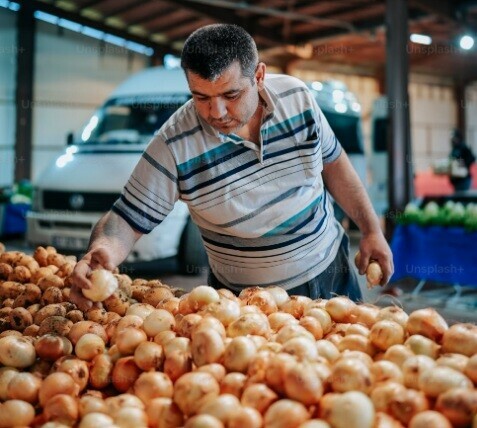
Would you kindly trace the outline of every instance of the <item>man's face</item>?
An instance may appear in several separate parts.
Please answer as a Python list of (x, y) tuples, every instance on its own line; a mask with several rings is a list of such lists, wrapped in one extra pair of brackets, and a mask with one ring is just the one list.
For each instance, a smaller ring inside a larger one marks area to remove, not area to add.
[(228, 134), (238, 131), (248, 123), (257, 109), (259, 101), (258, 91), (262, 89), (265, 70), (265, 64), (259, 63), (254, 78), (243, 77), (239, 62), (235, 62), (214, 81), (205, 80), (193, 72), (187, 71), (189, 87), (192, 93), (195, 107), (201, 118), (221, 133)]

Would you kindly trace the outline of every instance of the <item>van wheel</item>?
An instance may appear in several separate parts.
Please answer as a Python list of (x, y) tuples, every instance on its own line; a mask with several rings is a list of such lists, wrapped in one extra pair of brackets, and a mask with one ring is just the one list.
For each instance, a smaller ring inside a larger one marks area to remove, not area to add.
[(207, 266), (207, 257), (200, 232), (198, 228), (189, 217), (188, 219), (180, 240), (178, 257), (179, 265), (179, 269), (182, 274), (189, 275), (198, 275), (202, 272), (204, 267)]

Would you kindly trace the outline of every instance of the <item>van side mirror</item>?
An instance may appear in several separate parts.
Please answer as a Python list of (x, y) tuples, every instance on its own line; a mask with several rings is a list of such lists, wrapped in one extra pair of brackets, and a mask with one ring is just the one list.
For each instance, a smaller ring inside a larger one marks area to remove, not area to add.
[(67, 146), (69, 146), (73, 144), (74, 136), (73, 132), (69, 132), (66, 137), (66, 142)]

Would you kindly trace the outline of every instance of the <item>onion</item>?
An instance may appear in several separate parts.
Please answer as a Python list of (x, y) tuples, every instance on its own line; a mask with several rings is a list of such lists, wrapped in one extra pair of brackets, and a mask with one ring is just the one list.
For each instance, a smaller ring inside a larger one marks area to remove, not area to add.
[(25, 368), (34, 364), (36, 357), (35, 349), (30, 340), (23, 337), (11, 336), (5, 336), (0, 339), (0, 363), (7, 366), (18, 368)]
[(472, 422), (473, 417), (477, 412), (477, 391), (470, 391), (467, 389), (453, 388), (443, 393), (439, 396), (435, 405), (435, 410), (443, 414), (451, 423), (455, 427), (468, 427)]
[(468, 361), (464, 370), (465, 375), (471, 379), (474, 383), (475, 384), (477, 384), (477, 354), (468, 359)]
[(278, 309), (277, 305), (274, 298), (270, 292), (263, 290), (259, 290), (251, 295), (247, 302), (248, 305), (256, 305), (264, 314), (269, 315), (277, 311)]
[(281, 305), (280, 310), (287, 313), (293, 315), (296, 319), (300, 319), (303, 315), (307, 306), (311, 303), (311, 299), (305, 296), (291, 296), (290, 299)]
[(192, 357), (196, 366), (204, 366), (202, 365), (218, 362), (223, 357), (225, 350), (225, 346), (220, 333), (213, 329), (204, 330), (195, 331), (192, 336)]
[(302, 326), (298, 324), (292, 324), (290, 325), (286, 325), (281, 328), (278, 332), (275, 338), (276, 342), (283, 344), (289, 340), (296, 337), (301, 337), (303, 336), (313, 341), (315, 340), (313, 335), (306, 329)]
[(354, 334), (361, 335), (365, 337), (369, 337), (370, 333), (370, 329), (364, 325), (360, 324), (351, 324), (346, 330), (345, 335), (350, 335)]
[(103, 340), (98, 336), (94, 334), (88, 333), (80, 338), (77, 343), (75, 347), (75, 353), (79, 358), (83, 360), (90, 361), (95, 357), (100, 354), (104, 353), (105, 348), (105, 344)]
[(225, 425), (227, 425), (230, 419), (240, 407), (240, 402), (236, 396), (231, 394), (222, 394), (208, 400), (203, 403), (199, 409), (198, 414), (207, 414), (213, 416), (221, 421)]
[(191, 340), (185, 337), (175, 337), (166, 343), (163, 347), (166, 358), (178, 351), (187, 354), (191, 354), (192, 349), (191, 348)]
[(71, 354), (73, 348), (71, 342), (65, 337), (51, 334), (47, 334), (40, 337), (35, 344), (36, 353), (38, 357), (44, 360), (51, 361), (55, 361), (63, 356)]
[(254, 343), (250, 338), (244, 336), (235, 337), (226, 347), (223, 359), (223, 364), (228, 371), (240, 372), (245, 373), (252, 359), (257, 353)]
[(377, 317), (377, 321), (386, 320), (394, 321), (401, 325), (401, 327), (406, 328), (407, 322), (409, 317), (407, 313), (401, 308), (396, 306), (388, 306), (380, 309)]
[(390, 403), (389, 410), (391, 415), (407, 426), (412, 418), (419, 413), (429, 409), (429, 402), (422, 391), (417, 391), (413, 389), (408, 389), (404, 391)]
[(220, 394), (232, 394), (236, 396), (236, 397), (240, 399), (242, 395), (247, 380), (247, 376), (242, 373), (238, 372), (231, 372), (226, 375), (220, 383)]
[(364, 304), (356, 305), (354, 314), (355, 316), (354, 322), (362, 324), (370, 328), (377, 322), (380, 310), (377, 306), (371, 304), (365, 303)]
[(415, 311), (410, 314), (406, 325), (406, 328), (410, 335), (420, 334), (436, 342), (440, 342), (444, 334), (448, 330), (448, 326), (445, 320), (432, 308), (427, 308), (425, 309), (420, 309)]
[(79, 413), (81, 418), (88, 414), (93, 413), (107, 413), (108, 409), (105, 402), (102, 398), (91, 395), (84, 395), (80, 398), (79, 405)]
[(398, 399), (402, 396), (406, 389), (403, 384), (392, 381), (387, 381), (389, 382), (384, 382), (376, 386), (371, 392), (370, 397), (377, 412), (382, 412), (389, 413), (390, 409), (390, 403)]
[(123, 408), (130, 408), (134, 407), (143, 410), (145, 409), (145, 405), (139, 398), (134, 395), (130, 394), (120, 394), (120, 395), (109, 397), (104, 400), (108, 410), (108, 414), (114, 418), (118, 411)]
[(220, 420), (211, 415), (202, 414), (194, 416), (186, 421), (184, 428), (224, 428), (224, 426)]
[(124, 357), (119, 359), (114, 366), (112, 373), (112, 382), (114, 386), (117, 390), (121, 392), (125, 392), (134, 385), (135, 382), (140, 375), (141, 371), (134, 361), (134, 357), (130, 356), (128, 357)]
[(44, 406), (44, 415), (49, 422), (51, 420), (70, 426), (74, 425), (78, 418), (79, 413), (78, 410), (78, 398), (65, 394), (58, 394), (49, 399)]
[(338, 392), (359, 391), (367, 393), (370, 389), (372, 383), (371, 380), (371, 374), (369, 368), (360, 360), (353, 358), (342, 358), (336, 362), (332, 368), (331, 385), (334, 391)]
[(341, 339), (337, 346), (338, 350), (342, 352), (347, 350), (354, 351), (359, 351), (367, 354), (373, 357), (376, 353), (376, 349), (370, 339), (364, 336), (355, 334), (353, 335), (347, 335)]
[(299, 363), (286, 369), (284, 380), (284, 384), (286, 395), (290, 398), (300, 402), (306, 406), (318, 404), (324, 391), (323, 382), (314, 365), (303, 363)]
[(287, 399), (281, 399), (272, 404), (265, 413), (264, 417), (265, 427), (270, 428), (297, 428), (304, 422), (311, 418), (305, 406), (295, 401)]
[(66, 373), (71, 376), (78, 387), (80, 392), (85, 389), (88, 383), (89, 371), (88, 364), (84, 361), (77, 358), (73, 356), (65, 356), (55, 362), (53, 366), (53, 371)]
[(21, 400), (9, 400), (1, 404), (0, 402), (0, 427), (18, 427), (25, 426), (23, 427), (32, 426), (33, 421), (35, 417), (35, 412), (34, 408), (31, 404)]
[(217, 291), (213, 287), (203, 285), (195, 287), (189, 294), (188, 297), (189, 303), (193, 311), (196, 311), (209, 304), (220, 301), (220, 296)]
[(286, 325), (293, 324), (297, 324), (298, 320), (292, 315), (288, 313), (282, 312), (274, 312), (268, 316), (269, 323), (272, 330), (277, 331), (281, 328)]
[[(8, 382), (7, 387), (7, 393), (8, 399), (25, 401), (31, 404), (36, 404), (38, 400), (38, 396), (42, 381), (38, 376), (32, 374), (27, 372), (18, 373)], [(2, 380), (0, 377), (0, 382)]]
[(146, 410), (149, 426), (160, 428), (171, 428), (183, 426), (184, 422), (183, 416), (176, 404), (169, 398), (162, 397), (152, 399), (149, 403), (149, 405)]
[(267, 318), (264, 314), (260, 314), (248, 313), (249, 314), (244, 314), (230, 324), (227, 329), (227, 336), (234, 338), (239, 336), (252, 335), (259, 335), (268, 338), (270, 334), (270, 326)]
[(113, 419), (104, 413), (94, 412), (87, 414), (82, 418), (78, 428), (86, 428), (109, 427), (113, 425), (114, 423)]
[(166, 357), (164, 364), (164, 373), (168, 375), (173, 382), (186, 373), (190, 372), (192, 369), (192, 359), (189, 353), (187, 353), (180, 351), (175, 351), (168, 354)]
[(323, 329), (321, 325), (319, 320), (314, 317), (310, 316), (303, 316), (300, 320), (298, 324), (302, 326), (313, 335), (316, 340), (319, 340), (323, 338)]
[(66, 373), (61, 372), (57, 372), (51, 374), (44, 379), (40, 387), (39, 394), (39, 403), (43, 408), (49, 399), (59, 394), (64, 394), (73, 396), (77, 396), (79, 392), (79, 388), (71, 376)]
[(212, 330), (218, 333), (222, 339), (226, 339), (226, 331), (224, 325), (216, 318), (207, 315), (202, 318), (198, 323), (194, 325), (191, 337), (198, 331), (208, 331)]
[(403, 428), (403, 425), (398, 421), (389, 415), (385, 413), (379, 412), (376, 413), (375, 422), (373, 428)]
[(272, 403), (278, 400), (278, 395), (271, 389), (267, 385), (261, 383), (253, 384), (244, 389), (241, 399), (242, 406), (251, 407), (255, 409), (261, 413), (261, 414), (265, 413)]
[(171, 313), (171, 314), (175, 316), (179, 311), (179, 305), (180, 299), (176, 297), (170, 297), (172, 298), (167, 298), (162, 300), (156, 305), (156, 309), (163, 309)]
[(320, 416), (324, 419), (334, 428), (372, 428), (374, 423), (375, 411), (372, 403), (369, 397), (362, 393), (357, 391), (351, 391), (343, 394), (328, 394), (323, 397), (321, 403), (321, 411)]
[(263, 425), (263, 421), (262, 416), (256, 409), (249, 407), (240, 407), (229, 420), (227, 428), (245, 428), (243, 427), (252, 428), (261, 428)]
[(316, 346), (318, 353), (318, 355), (325, 358), (331, 363), (332, 363), (337, 360), (340, 356), (340, 352), (336, 346), (332, 343), (326, 340), (319, 340), (316, 342)]
[(146, 406), (147, 407), (152, 399), (161, 397), (172, 398), (173, 394), (173, 385), (170, 379), (164, 373), (156, 372), (147, 372), (140, 375), (134, 384), (134, 394), (143, 401)]
[(425, 355), (435, 360), (438, 356), (440, 352), (441, 346), (436, 343), (430, 339), (421, 335), (418, 334), (410, 336), (405, 342), (404, 345), (408, 347), (416, 354), (421, 355)]
[(356, 318), (357, 305), (351, 300), (347, 297), (343, 296), (340, 296), (329, 299), (326, 305), (326, 310), (330, 315), (333, 321), (341, 323), (345, 323), (354, 322)]
[(163, 309), (156, 309), (150, 313), (144, 320), (143, 328), (148, 337), (152, 337), (156, 336), (160, 332), (169, 330), (173, 330), (175, 326), (175, 320), (173, 315), (167, 311)]
[(403, 364), (401, 368), (403, 375), (404, 381), (404, 385), (409, 388), (419, 389), (418, 383), (420, 375), (424, 372), (435, 367), (435, 361), (431, 358), (424, 355), (417, 355), (408, 358)]
[(368, 265), (366, 272), (367, 283), (372, 287), (379, 285), (383, 277), (383, 273), (381, 268), (379, 264), (375, 261), (371, 261)]
[(211, 303), (204, 307), (201, 313), (210, 315), (216, 318), (226, 327), (234, 321), (239, 318), (240, 314), (240, 305), (236, 301), (225, 298), (221, 298), (218, 302)]
[(329, 424), (323, 420), (319, 419), (312, 419), (310, 420), (305, 422), (300, 425), (299, 428), (331, 428)]
[(400, 368), (394, 363), (386, 360), (382, 360), (373, 363), (370, 369), (374, 385), (382, 382), (391, 381), (399, 383), (403, 383), (404, 379), (403, 374)]
[(306, 337), (295, 337), (290, 339), (286, 342), (283, 345), (282, 351), (290, 354), (295, 356), (299, 360), (313, 360), (317, 358), (318, 354), (314, 340), (311, 340)]
[(271, 356), (265, 376), (266, 380), (266, 384), (278, 393), (285, 394), (285, 376), (288, 369), (296, 364), (296, 359), (292, 355), (284, 353), (279, 353)]
[(388, 320), (382, 320), (375, 323), (371, 329), (370, 334), (370, 339), (374, 346), (381, 350), (386, 351), (390, 347), (394, 345), (403, 344), (405, 339), (405, 333), (403, 328), (399, 324), (394, 321)]
[(447, 366), (436, 366), (431, 369), (423, 371), (419, 375), (418, 385), (420, 390), (430, 397), (436, 397), (441, 394), (452, 388), (473, 389), (473, 382), (462, 373)]
[(154, 342), (148, 342), (146, 341), (139, 344), (135, 350), (134, 355), (134, 360), (137, 366), (142, 370), (146, 371), (159, 369), (162, 367), (164, 360), (164, 354), (163, 347)]
[(272, 352), (268, 350), (262, 350), (257, 352), (257, 353), (251, 360), (247, 370), (248, 379), (248, 383), (260, 383), (265, 382), (266, 377), (266, 373), (272, 356)]
[(189, 301), (189, 293), (182, 295), (179, 299), (179, 303), (178, 314), (183, 315), (191, 314), (193, 311)]
[(179, 322), (176, 327), (176, 333), (179, 335), (190, 339), (193, 331), (196, 325), (202, 320), (202, 316), (194, 313), (195, 314), (188, 314), (183, 317)]
[(430, 410), (419, 413), (412, 418), (409, 424), (409, 428), (430, 428), (428, 427), (437, 428), (452, 428), (452, 426), (446, 417), (440, 413), (432, 410)]
[(456, 324), (450, 327), (444, 334), (442, 342), (443, 351), (447, 353), (458, 353), (470, 357), (477, 353), (477, 326), (468, 323), (466, 324)]
[(442, 365), (450, 367), (461, 372), (464, 372), (469, 360), (469, 358), (461, 354), (451, 353), (443, 354), (436, 360), (436, 365)]
[(117, 411), (114, 417), (114, 421), (116, 425), (120, 428), (130, 428), (147, 427), (148, 423), (147, 416), (144, 410), (136, 407), (124, 407)]
[(173, 399), (183, 413), (188, 416), (194, 415), (205, 402), (219, 395), (220, 388), (218, 383), (213, 376), (208, 373), (202, 372), (191, 372), (185, 374), (178, 379), (174, 386), (174, 395)]
[(401, 368), (405, 360), (410, 357), (415, 355), (413, 351), (406, 346), (402, 345), (392, 345), (384, 354), (383, 358), (394, 363)]
[(147, 341), (147, 337), (146, 333), (142, 330), (134, 327), (127, 327), (118, 332), (115, 343), (118, 348), (119, 352), (123, 355), (133, 355), (140, 343)]
[(262, 313), (258, 307), (254, 305), (244, 305), (240, 307), (240, 315), (249, 314), (262, 314)]
[(287, 292), (283, 288), (276, 286), (271, 286), (265, 288), (266, 291), (271, 294), (278, 308), (282, 308), (280, 307), (285, 304), (290, 298)]
[(224, 378), (226, 374), (226, 370), (224, 366), (222, 364), (216, 363), (210, 363), (212, 364), (207, 364), (197, 368), (197, 372), (198, 371), (206, 372), (210, 374), (220, 383)]
[(71, 328), (68, 334), (68, 338), (71, 342), (74, 347), (80, 338), (80, 337), (87, 333), (92, 333), (97, 335), (102, 338), (105, 343), (109, 340), (105, 330), (103, 326), (95, 322), (91, 321), (81, 321), (74, 324)]
[(240, 305), (240, 300), (231, 290), (223, 288), (219, 289), (217, 291), (221, 297), (222, 298), (226, 298), (234, 301)]
[(145, 320), (155, 309), (155, 307), (149, 304), (145, 303), (136, 303), (131, 305), (130, 305), (127, 311), (126, 310), (126, 315), (134, 315), (139, 317), (143, 320)]
[(320, 323), (324, 334), (328, 334), (331, 330), (333, 322), (329, 313), (323, 308), (313, 307), (305, 310), (304, 316), (310, 316), (316, 318)]
[(94, 302), (101, 302), (105, 300), (113, 294), (118, 288), (118, 282), (116, 277), (110, 271), (103, 269), (96, 269), (98, 270), (93, 270), (89, 278), (93, 286), (89, 289), (82, 289), (83, 295), (88, 299)]
[(159, 345), (163, 346), (178, 335), (174, 332), (170, 331), (163, 331), (155, 336), (153, 341)]
[(106, 388), (110, 383), (114, 365), (113, 360), (108, 354), (98, 354), (91, 362), (89, 377), (89, 381), (92, 387), (98, 389)]

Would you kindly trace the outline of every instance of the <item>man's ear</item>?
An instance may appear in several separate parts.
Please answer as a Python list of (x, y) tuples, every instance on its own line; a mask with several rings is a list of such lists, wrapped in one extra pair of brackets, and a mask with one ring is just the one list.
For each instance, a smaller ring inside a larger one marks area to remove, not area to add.
[(264, 86), (264, 82), (266, 70), (266, 66), (264, 62), (259, 62), (255, 74), (256, 83), (257, 81), (258, 90), (262, 90)]

